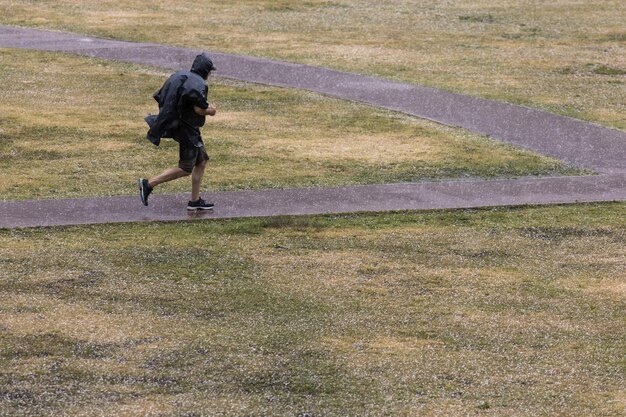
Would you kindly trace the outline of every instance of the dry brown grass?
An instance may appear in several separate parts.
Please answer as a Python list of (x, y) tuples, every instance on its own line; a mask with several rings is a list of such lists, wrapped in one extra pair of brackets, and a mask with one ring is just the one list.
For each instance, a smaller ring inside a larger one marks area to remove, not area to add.
[(1, 21), (10, 24), (54, 28), (115, 38), (157, 42), (269, 57), (383, 76), (451, 90), (524, 104), (625, 129), (624, 76), (626, 72), (625, 30), (626, 8), (623, 1), (611, 0), (601, 2), (560, 0), (548, 3), (528, 1), (433, 1), (399, 0), (388, 2), (369, 0), (342, 0), (332, 1), (238, 0), (226, 2), (202, 2), (183, 0), (147, 4), (141, 1), (48, 1), (8, 0), (0, 4)]
[(624, 203), (560, 207), (244, 220), (171, 224), (139, 224), (0, 231), (0, 372), (0, 414), (103, 414), (142, 415), (149, 413), (244, 415), (460, 415), (483, 413), (497, 415), (618, 415), (624, 411), (624, 356), (623, 296), (625, 252)]
[[(161, 414), (282, 415), (624, 415), (626, 405), (624, 353), (625, 205), (619, 203), (562, 207), (230, 221), (182, 224), (143, 224), (0, 231), (0, 414), (132, 415)], [(623, 128), (623, 75), (611, 73), (623, 68), (623, 4), (560, 1), (541, 7), (529, 2), (422, 2), (416, 12), (415, 2), (325, 1), (239, 1), (213, 4), (182, 24), (180, 17), (193, 3), (176, 1), (147, 5), (134, 1), (8, 1), (0, 3), (3, 21), (262, 55), (371, 73), (525, 103)], [(456, 130), (312, 95), (219, 81), (211, 89), (225, 110), (212, 128), (214, 188), (327, 184), (472, 175), (492, 176), (552, 172), (564, 168)], [(149, 153), (141, 117), (154, 106), (148, 97), (167, 74), (149, 69), (55, 55), (2, 50), (0, 161), (2, 197), (93, 195), (94, 183), (102, 193), (125, 193), (134, 177), (169, 165), (176, 156), (173, 146)], [(412, 160), (431, 164), (422, 170), (367, 177), (353, 166), (368, 172)], [(96, 88), (104, 113), (90, 113), (88, 88)], [(70, 85), (67, 67), (86, 73), (86, 84)], [(123, 86), (126, 100), (104, 93), (110, 86)], [(336, 122), (314, 112), (322, 104), (338, 116)], [(367, 148), (390, 144), (374, 158)], [(310, 165), (292, 163), (306, 156)], [(345, 153), (337, 159), (333, 146)]]
[[(211, 100), (219, 104), (220, 113), (209, 121), (203, 131), (212, 160), (207, 189), (238, 189), (267, 187), (314, 186), (409, 181), (475, 176), (488, 177), (540, 174), (566, 174), (574, 172), (556, 161), (512, 148), (458, 129), (449, 128), (395, 113), (330, 99), (315, 94), (216, 80), (211, 81)], [(142, 117), (157, 109), (151, 96), (169, 74), (141, 67), (42, 52), (4, 50), (0, 56), (0, 80), (5, 87), (0, 93), (0, 170), (10, 174), (0, 177), (0, 196), (7, 198), (63, 197), (135, 193), (136, 178), (154, 175), (177, 163), (178, 155), (174, 141), (165, 140), (160, 148), (153, 147), (145, 138), (146, 127)], [(163, 186), (162, 192), (188, 191), (189, 182), (182, 180)]]

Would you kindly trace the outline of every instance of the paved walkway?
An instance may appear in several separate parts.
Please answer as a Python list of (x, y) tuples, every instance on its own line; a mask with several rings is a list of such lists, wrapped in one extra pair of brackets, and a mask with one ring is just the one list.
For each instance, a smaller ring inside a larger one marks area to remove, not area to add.
[[(215, 194), (216, 212), (202, 217), (227, 217), (440, 208), (453, 208), (504, 205), (566, 203), (581, 201), (626, 200), (626, 133), (573, 119), (515, 105), (456, 94), (419, 86), (321, 68), (243, 56), (210, 52), (218, 69), (217, 76), (270, 85), (310, 90), (338, 98), (357, 101), (460, 127), (560, 159), (572, 165), (593, 170), (600, 175), (565, 178), (529, 178), (518, 180), (440, 182), (420, 184), (398, 184), (321, 189), (254, 191)], [(19, 227), (128, 221), (189, 219), (189, 215), (180, 205), (186, 201), (185, 195), (151, 196), (151, 204), (148, 208), (138, 205), (137, 197), (124, 197), (0, 202), (0, 227)], [(199, 50), (152, 44), (115, 41), (58, 32), (0, 26), (0, 47), (21, 48), (65, 52), (81, 55), (149, 65), (176, 70), (187, 67)]]
[(626, 173), (618, 175), (507, 180), (374, 185), (346, 187), (248, 191), (211, 193), (209, 199), (217, 205), (213, 212), (189, 213), (184, 209), (189, 195), (151, 195), (149, 207), (142, 206), (138, 196), (22, 201), (0, 201), (0, 228), (148, 221), (170, 221), (206, 218), (258, 217), (267, 216), (407, 210), (456, 208), (607, 201), (626, 199)]

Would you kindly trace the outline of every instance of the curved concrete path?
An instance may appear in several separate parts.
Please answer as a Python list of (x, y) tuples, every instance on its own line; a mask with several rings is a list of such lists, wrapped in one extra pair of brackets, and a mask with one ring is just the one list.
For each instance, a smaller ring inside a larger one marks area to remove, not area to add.
[[(216, 76), (276, 86), (304, 89), (343, 99), (357, 101), (460, 127), (560, 159), (572, 165), (593, 170), (599, 174), (595, 176), (556, 178), (527, 178), (518, 180), (464, 181), (348, 187), (325, 189), (277, 190), (211, 194), (218, 207), (215, 212), (200, 215), (204, 217), (227, 217), (440, 208), (454, 208), (505, 205), (536, 204), (626, 200), (626, 133), (589, 123), (520, 106), (456, 94), (424, 87), (322, 68), (229, 54), (210, 52), (218, 69)], [(184, 209), (185, 196), (176, 195), (162, 196), (152, 196), (149, 208), (139, 206), (137, 197), (124, 197), (0, 202), (0, 227), (21, 227), (154, 220), (177, 220), (190, 218)], [(154, 66), (175, 70), (188, 67), (199, 50), (152, 44), (107, 40), (66, 33), (5, 26), (0, 26), (0, 47), (31, 49), (62, 52)]]

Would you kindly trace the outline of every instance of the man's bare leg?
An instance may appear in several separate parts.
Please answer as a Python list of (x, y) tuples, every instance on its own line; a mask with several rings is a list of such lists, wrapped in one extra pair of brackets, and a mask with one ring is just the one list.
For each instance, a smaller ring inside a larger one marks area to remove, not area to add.
[(170, 181), (186, 176), (190, 175), (190, 172), (185, 171), (179, 167), (171, 168), (164, 171), (160, 174), (154, 177), (149, 180), (143, 179), (144, 178), (139, 179), (139, 184), (140, 196), (143, 204), (146, 206), (148, 205), (148, 198), (152, 191), (154, 187), (162, 183)]
[(178, 167), (172, 168), (166, 170), (160, 174), (148, 180), (150, 187), (153, 188), (158, 185), (162, 183), (170, 181), (186, 176), (191, 174)]
[(192, 184), (191, 201), (197, 201), (200, 197), (200, 189), (205, 170), (207, 164), (206, 160), (194, 166), (191, 176)]

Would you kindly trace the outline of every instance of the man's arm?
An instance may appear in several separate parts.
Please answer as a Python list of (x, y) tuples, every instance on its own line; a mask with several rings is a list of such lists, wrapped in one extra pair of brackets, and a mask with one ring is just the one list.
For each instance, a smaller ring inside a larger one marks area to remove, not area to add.
[(216, 108), (214, 105), (210, 105), (205, 109), (201, 109), (203, 108), (194, 105), (194, 112), (199, 115), (202, 116), (214, 116), (216, 113)]

